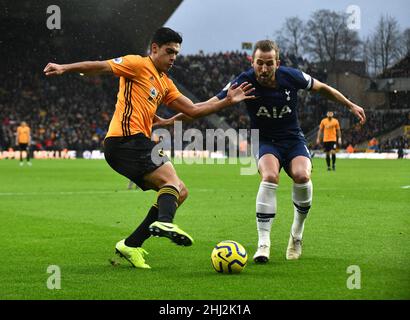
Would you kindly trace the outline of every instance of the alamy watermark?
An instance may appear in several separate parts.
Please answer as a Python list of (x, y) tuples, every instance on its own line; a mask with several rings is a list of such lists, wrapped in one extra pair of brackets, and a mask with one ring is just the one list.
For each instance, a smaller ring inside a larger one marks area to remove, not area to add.
[(349, 30), (356, 30), (356, 31), (361, 29), (361, 10), (359, 6), (357, 5), (349, 5), (346, 10), (347, 18), (347, 26)]
[(351, 265), (347, 267), (346, 272), (346, 273), (350, 275), (347, 279), (346, 284), (346, 285), (349, 290), (360, 289), (361, 289), (361, 270), (359, 266), (357, 265)]
[(223, 129), (205, 129), (205, 136), (200, 129), (193, 128), (183, 131), (181, 120), (174, 123), (173, 136), (169, 130), (161, 128), (154, 131), (153, 138), (159, 140), (156, 146), (152, 149), (151, 156), (152, 161), (156, 164), (161, 164), (164, 160), (164, 155), (171, 155), (171, 150), (174, 150), (174, 164), (241, 164), (240, 175), (252, 175), (257, 173), (257, 167), (254, 155), (259, 149), (259, 130), (255, 129), (239, 129), (238, 131), (231, 128), (224, 131)]
[(46, 21), (46, 25), (49, 30), (60, 29), (61, 29), (61, 10), (59, 6), (55, 5), (51, 5), (47, 7), (46, 12), (48, 16)]
[(50, 274), (51, 274), (48, 278), (46, 284), (47, 288), (51, 290), (53, 290), (57, 289), (57, 290), (61, 289), (61, 270), (59, 266), (55, 265), (51, 265), (47, 267), (47, 273)]

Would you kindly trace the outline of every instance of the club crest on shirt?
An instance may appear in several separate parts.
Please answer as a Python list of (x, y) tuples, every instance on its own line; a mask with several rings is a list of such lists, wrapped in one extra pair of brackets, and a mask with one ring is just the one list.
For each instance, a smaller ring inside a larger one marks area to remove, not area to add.
[(119, 58), (115, 58), (114, 57), (113, 62), (117, 64), (121, 64), (123, 60), (122, 57), (117, 57)]
[(156, 89), (154, 88), (156, 87), (152, 87), (150, 90), (150, 96), (154, 99), (155, 99), (158, 93)]
[(289, 101), (291, 100), (290, 95), (291, 91), (290, 90), (286, 90), (285, 88), (285, 93), (287, 96), (286, 100)]

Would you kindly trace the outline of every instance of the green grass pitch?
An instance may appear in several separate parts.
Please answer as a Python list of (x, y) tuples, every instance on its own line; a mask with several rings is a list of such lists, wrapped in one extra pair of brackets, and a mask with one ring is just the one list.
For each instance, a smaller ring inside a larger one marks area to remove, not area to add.
[[(178, 247), (165, 238), (149, 238), (144, 246), (149, 253), (146, 262), (152, 266), (151, 270), (134, 269), (125, 261), (119, 266), (111, 266), (107, 260), (114, 256), (114, 246), (117, 241), (127, 236), (143, 218), (155, 198), (155, 192), (126, 191), (128, 181), (109, 168), (105, 161), (93, 160), (36, 160), (31, 167), (19, 167), (18, 161), (0, 160), (0, 299), (221, 299), (228, 300), (245, 299), (252, 300), (295, 299), (410, 299), (410, 189), (401, 187), (410, 185), (410, 160), (337, 160), (337, 172), (326, 172), (324, 159), (314, 159), (314, 200), (305, 228), (303, 256), (299, 261), (286, 261), (285, 254), (293, 214), (290, 179), (282, 171), (278, 197), (278, 211), (272, 230), (272, 244), (271, 261), (265, 265), (255, 265), (252, 260), (257, 239), (255, 223), (255, 199), (260, 176), (239, 176), (239, 165), (176, 165), (177, 171), (188, 187), (191, 195), (177, 213), (175, 222), (194, 237), (196, 243), (191, 247)], [(228, 239), (239, 241), (247, 250), (249, 256), (248, 265), (240, 275), (224, 275), (215, 273), (210, 263), (210, 254), (215, 244)], [(55, 264), (61, 269), (61, 290), (47, 289), (47, 267)], [(347, 287), (348, 277), (347, 268), (352, 265), (359, 266), (361, 274), (361, 288), (352, 290)]]

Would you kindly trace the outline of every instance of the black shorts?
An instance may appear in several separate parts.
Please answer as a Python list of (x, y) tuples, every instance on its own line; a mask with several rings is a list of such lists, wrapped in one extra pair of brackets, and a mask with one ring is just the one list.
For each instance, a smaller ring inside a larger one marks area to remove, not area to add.
[(149, 139), (141, 133), (138, 134), (124, 137), (109, 137), (104, 140), (104, 155), (107, 162), (115, 171), (126, 177), (135, 183), (143, 190), (150, 189), (145, 186), (144, 177), (147, 174), (157, 169), (169, 160), (167, 156), (163, 154), (163, 151), (159, 149), (155, 142)]
[(324, 142), (324, 150), (325, 152), (329, 152), (333, 150), (337, 150), (336, 149), (337, 146), (336, 141), (327, 141), (329, 142)]
[(19, 143), (19, 147), (20, 151), (27, 151), (28, 145), (27, 143)]

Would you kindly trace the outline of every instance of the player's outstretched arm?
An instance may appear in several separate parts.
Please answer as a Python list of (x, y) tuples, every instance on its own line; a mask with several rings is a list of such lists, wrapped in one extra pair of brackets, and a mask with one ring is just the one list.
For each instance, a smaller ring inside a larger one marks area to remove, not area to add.
[(112, 69), (107, 61), (85, 61), (69, 64), (64, 64), (48, 63), (46, 67), (45, 67), (43, 71), (46, 76), (51, 76), (62, 75), (66, 73), (71, 73), (76, 72), (81, 73), (87, 75), (91, 75), (112, 73)]
[(165, 127), (173, 125), (175, 121), (182, 121), (184, 122), (189, 121), (193, 121), (194, 119), (188, 116), (183, 113), (178, 113), (178, 114), (170, 118), (165, 119), (165, 118), (160, 117), (157, 115), (154, 116), (153, 125), (153, 127)]
[(322, 130), (323, 129), (319, 128), (317, 136), (316, 143), (318, 145), (320, 145), (320, 140), (322, 132)]
[(344, 105), (359, 119), (361, 124), (365, 124), (366, 118), (365, 113), (363, 108), (355, 104), (346, 98), (344, 95), (334, 88), (330, 86), (315, 79), (313, 84), (312, 91), (316, 92), (329, 99), (333, 101), (338, 102)]
[(174, 121), (184, 119), (184, 115), (190, 118), (199, 118), (219, 111), (224, 108), (229, 106), (234, 105), (244, 100), (250, 99), (254, 99), (255, 95), (251, 95), (254, 89), (251, 84), (244, 82), (240, 86), (234, 85), (229, 88), (226, 98), (221, 100), (213, 98), (205, 102), (198, 103), (194, 104), (188, 97), (182, 96), (176, 99), (170, 103), (169, 107), (180, 112), (184, 114), (183, 116), (179, 114), (174, 117)]
[(341, 128), (337, 129), (337, 135), (338, 139), (337, 141), (340, 147), (341, 143), (342, 145), (342, 140), (341, 129), (339, 129)]
[[(188, 122), (192, 122), (195, 119), (183, 113), (179, 113), (174, 116), (170, 118), (165, 119), (155, 115), (153, 125), (155, 126), (164, 127), (173, 125), (176, 121)], [(214, 97), (210, 99), (206, 102), (214, 103), (220, 100), (216, 97)]]
[(153, 127), (167, 127), (172, 125), (177, 121), (191, 121), (195, 119), (189, 117), (186, 115), (182, 113), (178, 113), (178, 114), (170, 118), (164, 118), (157, 116), (159, 115), (154, 115), (153, 123)]

